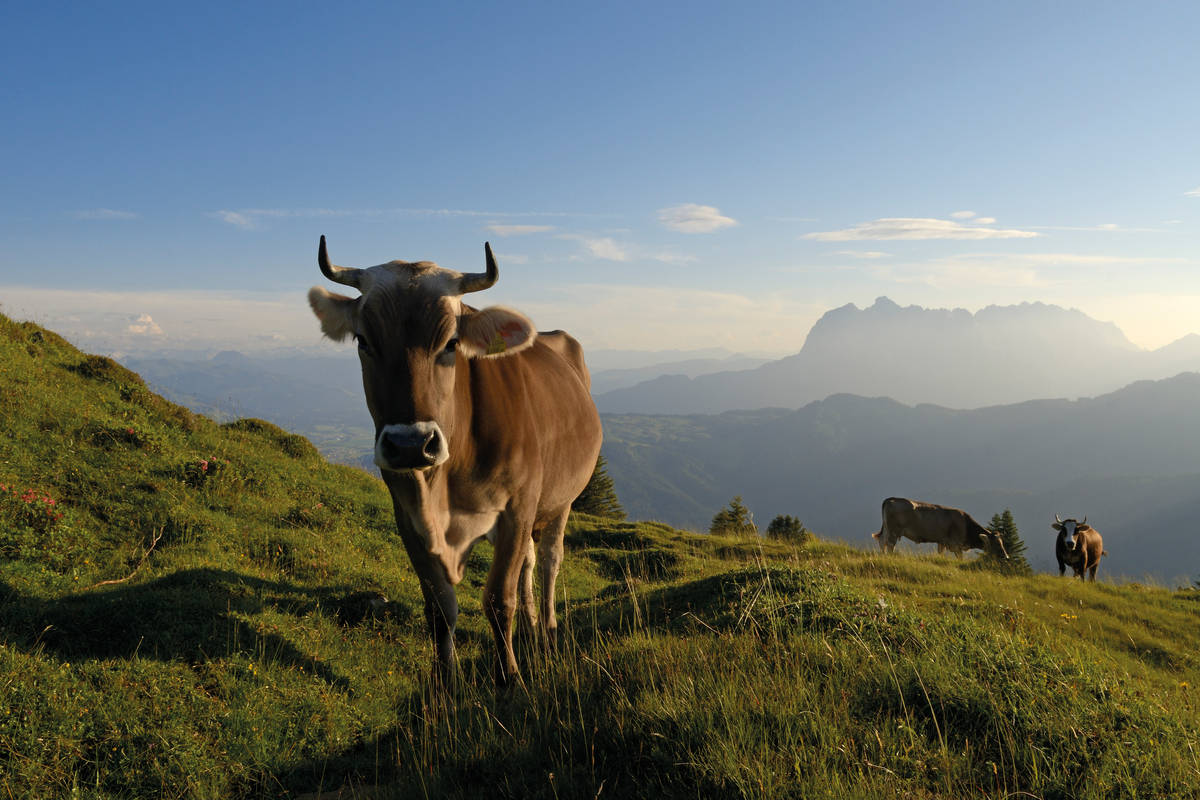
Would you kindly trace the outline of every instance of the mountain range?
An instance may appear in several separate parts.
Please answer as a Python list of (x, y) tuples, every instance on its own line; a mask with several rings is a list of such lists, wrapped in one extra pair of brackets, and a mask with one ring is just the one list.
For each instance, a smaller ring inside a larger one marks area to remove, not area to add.
[(772, 407), (798, 408), (836, 393), (886, 397), (908, 404), (928, 402), (954, 408), (974, 408), (1048, 397), (1084, 397), (1111, 391), (1137, 380), (1164, 378), (1185, 370), (1200, 370), (1200, 336), (1193, 334), (1152, 352), (1137, 347), (1112, 323), (1099, 322), (1078, 311), (1040, 303), (987, 307), (973, 314), (965, 310), (927, 309), (917, 306), (901, 307), (884, 296), (864, 310), (850, 304), (827, 312), (816, 322), (799, 353), (752, 368), (701, 375), (664, 374), (631, 387), (598, 392), (595, 400), (602, 413), (689, 414)]

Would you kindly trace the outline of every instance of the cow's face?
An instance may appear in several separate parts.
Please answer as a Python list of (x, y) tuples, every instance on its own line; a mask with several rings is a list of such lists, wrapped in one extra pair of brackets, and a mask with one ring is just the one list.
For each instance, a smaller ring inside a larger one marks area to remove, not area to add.
[(456, 388), (460, 379), (466, 382), (465, 360), (476, 358), (497, 358), (511, 355), (531, 345), (536, 335), (530, 320), (519, 312), (499, 306), (475, 311), (462, 303), (459, 295), (491, 286), (498, 274), (489, 246), (486, 250), (489, 271), (483, 275), (466, 275), (426, 262), (394, 262), (356, 271), (329, 265), (322, 236), (319, 260), (323, 271), (330, 279), (358, 288), (362, 294), (356, 299), (332, 293), (318, 286), (309, 291), (309, 300), (325, 334), (336, 341), (352, 336), (357, 340), (367, 404), (376, 426), (375, 463), (383, 470), (400, 472), (431, 469), (447, 462), (457, 421)]
[(1006, 551), (1001, 535), (992, 531), (987, 531), (983, 537), (984, 551), (998, 559), (1007, 560), (1009, 557)]
[(1064, 545), (1067, 549), (1075, 549), (1078, 545), (1078, 535), (1091, 528), (1086, 523), (1086, 516), (1083, 522), (1079, 522), (1074, 519), (1061, 520), (1056, 513), (1056, 522), (1052, 524), (1052, 528), (1058, 532), (1058, 538), (1060, 543)]

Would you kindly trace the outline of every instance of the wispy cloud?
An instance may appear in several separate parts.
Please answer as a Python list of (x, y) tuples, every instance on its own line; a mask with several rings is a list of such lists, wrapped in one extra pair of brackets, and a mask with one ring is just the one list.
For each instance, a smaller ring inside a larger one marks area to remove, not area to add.
[[(314, 208), (245, 208), (233, 210), (220, 210), (208, 214), (238, 227), (249, 228), (257, 227), (258, 221), (266, 219), (293, 219), (335, 217), (359, 217), (364, 218), (394, 216), (472, 217), (511, 218), (592, 218), (610, 215), (575, 212), (521, 211), (494, 211), (463, 209), (403, 208), (371, 208), (349, 209)], [(526, 227), (537, 228), (544, 227), (534, 225)]]
[(628, 261), (630, 257), (628, 250), (610, 237), (600, 238), (580, 238), (581, 242), (587, 251), (593, 256), (601, 259), (622, 262)]
[(875, 260), (890, 257), (890, 254), (882, 251), (861, 251), (844, 250), (837, 251), (833, 254), (855, 258)]
[(1021, 238), (1031, 238), (1039, 236), (1036, 232), (965, 225), (957, 221), (932, 218), (883, 218), (869, 222), (865, 222), (847, 229), (806, 234), (803, 238), (822, 241), (899, 240), (963, 239), (968, 240)]
[(1196, 187), (1198, 188), (1188, 191), (1184, 192), (1185, 196), (1194, 197), (1200, 197), (1200, 187)]
[(689, 203), (658, 210), (658, 218), (661, 224), (672, 230), (685, 233), (709, 233), (720, 229), (738, 225), (737, 221), (722, 214), (716, 207)]
[(1150, 232), (1164, 232), (1159, 228), (1128, 227), (1113, 223), (1102, 223), (1104, 224), (1077, 226), (1026, 226), (1033, 230), (1072, 231), (1087, 232), (1145, 233)]
[(235, 227), (247, 230), (256, 228), (256, 224), (253, 218), (245, 213), (231, 210), (221, 210), (209, 213), (211, 216)]
[(81, 220), (132, 220), (140, 218), (140, 214), (130, 211), (105, 208), (98, 208), (86, 210), (78, 211), (73, 214), (74, 218)]
[(966, 210), (959, 211), (951, 212), (950, 216), (955, 219), (969, 219), (975, 217), (976, 213), (974, 211)]
[(485, 229), (503, 237), (525, 235), (548, 232), (554, 230), (554, 226), (540, 225), (504, 224), (492, 223), (485, 226)]

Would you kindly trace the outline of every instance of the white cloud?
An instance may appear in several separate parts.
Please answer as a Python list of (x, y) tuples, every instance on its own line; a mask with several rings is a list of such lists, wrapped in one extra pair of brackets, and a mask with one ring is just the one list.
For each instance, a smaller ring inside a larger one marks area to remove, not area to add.
[(661, 224), (672, 230), (685, 233), (709, 233), (723, 228), (738, 225), (737, 221), (724, 215), (716, 207), (688, 203), (658, 210), (658, 218)]
[(1198, 188), (1185, 192), (1185, 196), (1194, 197), (1200, 197), (1200, 187), (1196, 187)]
[(841, 255), (856, 258), (873, 260), (890, 257), (890, 254), (882, 251), (858, 251), (845, 250), (841, 251), (836, 251), (834, 255)]
[(164, 333), (162, 329), (153, 319), (149, 314), (144, 313), (139, 315), (133, 323), (129, 325), (126, 330), (130, 333), (140, 335), (145, 335), (160, 336)]
[(869, 222), (865, 222), (848, 229), (806, 234), (803, 238), (824, 241), (895, 240), (965, 239), (969, 240), (986, 239), (1031, 238), (1040, 235), (1031, 231), (997, 229), (985, 227), (969, 227), (955, 221), (930, 218), (883, 218)]
[(950, 217), (957, 219), (969, 219), (975, 217), (976, 215), (974, 211), (966, 210), (962, 210), (951, 213)]
[(972, 220), (972, 223), (977, 224), (989, 225), (995, 223), (996, 219), (992, 217), (977, 217)]
[(554, 226), (542, 225), (519, 225), (521, 224), (510, 225), (495, 223), (491, 223), (485, 226), (485, 229), (494, 233), (502, 237), (533, 234), (548, 232), (554, 230)]
[(627, 250), (610, 237), (590, 239), (581, 239), (582, 243), (591, 255), (601, 259), (621, 262), (628, 261), (630, 257)]
[(75, 212), (74, 217), (80, 220), (128, 220), (139, 219), (140, 215), (135, 212), (105, 208), (97, 208)]
[(212, 212), (212, 216), (226, 223), (245, 230), (254, 229), (257, 225), (250, 216), (240, 212), (229, 210), (219, 210), (221, 211)]

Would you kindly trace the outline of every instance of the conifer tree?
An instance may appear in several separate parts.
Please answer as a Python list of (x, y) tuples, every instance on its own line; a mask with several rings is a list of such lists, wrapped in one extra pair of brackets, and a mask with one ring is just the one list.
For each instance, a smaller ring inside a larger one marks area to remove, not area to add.
[(743, 502), (742, 498), (739, 494), (733, 498), (727, 506), (719, 511), (714, 517), (710, 525), (710, 533), (728, 533), (748, 535), (756, 535), (758, 531), (750, 512)]
[(585, 488), (572, 504), (572, 510), (597, 516), (621, 520), (626, 519), (626, 514), (616, 494), (613, 482), (606, 469), (606, 461), (602, 455), (598, 459), (591, 478)]
[(805, 544), (811, 536), (811, 532), (807, 530), (799, 519), (790, 515), (777, 515), (767, 527), (767, 537), (791, 542), (797, 544)]
[(1010, 574), (1025, 575), (1030, 575), (1033, 571), (1025, 556), (1026, 546), (1020, 536), (1012, 514), (1008, 508), (1004, 512), (993, 515), (988, 527), (993, 531), (999, 533), (1009, 558), (1006, 563), (986, 554), (981, 560)]

